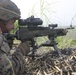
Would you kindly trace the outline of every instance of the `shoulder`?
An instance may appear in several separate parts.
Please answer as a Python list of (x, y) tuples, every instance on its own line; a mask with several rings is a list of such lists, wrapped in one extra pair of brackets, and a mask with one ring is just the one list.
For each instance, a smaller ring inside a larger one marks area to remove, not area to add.
[(10, 52), (10, 48), (8, 44), (7, 40), (4, 35), (0, 34), (0, 49), (1, 47), (0, 51), (1, 50), (8, 54)]

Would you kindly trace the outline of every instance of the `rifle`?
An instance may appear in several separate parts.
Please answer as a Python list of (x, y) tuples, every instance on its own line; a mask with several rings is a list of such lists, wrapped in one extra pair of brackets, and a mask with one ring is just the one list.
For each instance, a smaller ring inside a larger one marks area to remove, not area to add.
[[(54, 47), (54, 48), (57, 52), (60, 57), (61, 54), (57, 46), (57, 44), (55, 40), (55, 38), (59, 36), (63, 36), (66, 35), (67, 31), (65, 30), (67, 29), (55, 28), (59, 25), (55, 24), (49, 24), (48, 27), (45, 27), (41, 26), (43, 22), (40, 18), (34, 18), (34, 16), (32, 16), (26, 19), (21, 19), (18, 21), (19, 27), (19, 28), (16, 32), (15, 34), (6, 34), (8, 33), (4, 34), (6, 37), (7, 38), (8, 37), (12, 38), (10, 37), (16, 37), (16, 39), (23, 41), (21, 42), (26, 41), (31, 41), (31, 45), (29, 45), (33, 48), (32, 51), (32, 57), (34, 60), (34, 54), (36, 49), (42, 46), (49, 46)], [(36, 43), (34, 39), (36, 37), (42, 37), (43, 36), (47, 36), (49, 40), (49, 43), (47, 42), (44, 43), (39, 46), (36, 46)]]

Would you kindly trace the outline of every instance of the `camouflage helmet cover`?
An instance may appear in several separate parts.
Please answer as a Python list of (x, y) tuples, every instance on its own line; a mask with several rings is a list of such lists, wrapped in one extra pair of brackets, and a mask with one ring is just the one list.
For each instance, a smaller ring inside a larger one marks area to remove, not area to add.
[(0, 19), (7, 21), (8, 20), (12, 18), (16, 18), (16, 19), (20, 18), (20, 11), (18, 7), (17, 7), (15, 3), (14, 3), (10, 0), (0, 0)]

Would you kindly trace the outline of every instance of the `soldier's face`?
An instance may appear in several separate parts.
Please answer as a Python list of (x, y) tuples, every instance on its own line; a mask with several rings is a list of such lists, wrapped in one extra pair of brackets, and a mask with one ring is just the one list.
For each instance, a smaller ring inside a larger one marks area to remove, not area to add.
[(5, 32), (10, 32), (13, 28), (14, 30), (14, 25), (15, 19), (10, 19), (6, 24), (5, 28)]

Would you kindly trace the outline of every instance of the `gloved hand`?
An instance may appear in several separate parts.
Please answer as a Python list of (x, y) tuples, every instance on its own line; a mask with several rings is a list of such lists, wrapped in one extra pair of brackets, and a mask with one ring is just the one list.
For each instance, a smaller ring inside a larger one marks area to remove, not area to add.
[(28, 42), (21, 42), (18, 47), (21, 51), (23, 55), (27, 55), (30, 51), (30, 46)]

